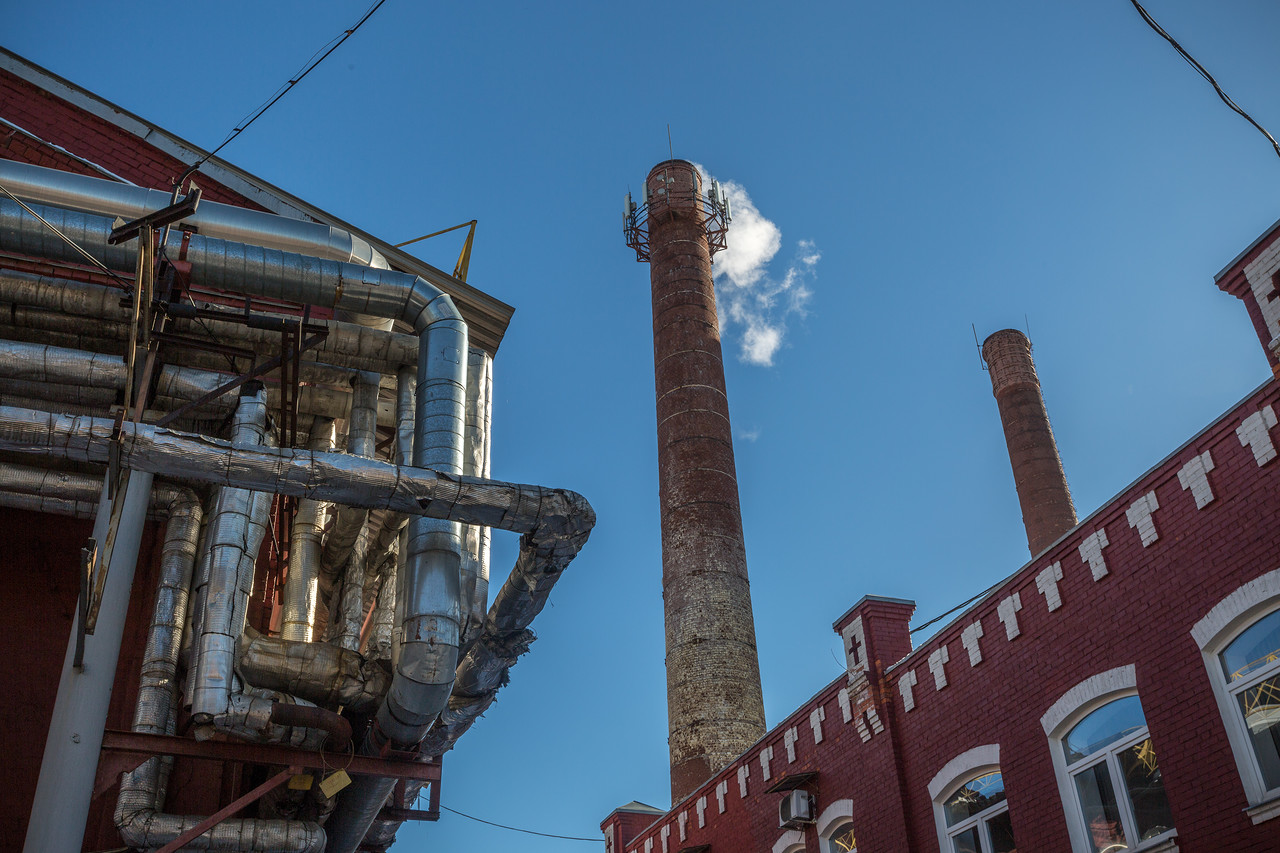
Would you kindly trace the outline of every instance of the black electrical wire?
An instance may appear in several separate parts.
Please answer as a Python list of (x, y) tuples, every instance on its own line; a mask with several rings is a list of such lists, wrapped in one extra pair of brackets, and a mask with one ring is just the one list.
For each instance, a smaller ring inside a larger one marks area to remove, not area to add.
[(983, 598), (1003, 584), (1007, 582), (1010, 578), (1005, 578), (995, 584), (938, 616), (910, 630), (909, 634), (914, 634), (919, 632), (961, 609)]
[(1186, 62), (1192, 66), (1205, 80), (1211, 84), (1223, 102), (1252, 125), (1269, 140), (1279, 157), (1280, 155), (1280, 145), (1270, 133), (1234, 102), (1202, 65), (1198, 62), (1175, 40), (1160, 26), (1137, 0), (1129, 0), (1150, 27), (1173, 46)]
[(377, 0), (365, 13), (355, 25), (344, 31), (314, 53), (294, 77), (281, 86), (272, 96), (257, 109), (241, 120), (218, 146), (188, 168), (176, 182), (175, 187), (180, 187), (185, 180), (259, 118), (360, 28), (383, 4), (386, 0)]
[(575, 840), (600, 843), (601, 837), (589, 838), (546, 833), (500, 824), (475, 817), (441, 805), (441, 809), (462, 817), (485, 824), (499, 828), (544, 837), (567, 840)]

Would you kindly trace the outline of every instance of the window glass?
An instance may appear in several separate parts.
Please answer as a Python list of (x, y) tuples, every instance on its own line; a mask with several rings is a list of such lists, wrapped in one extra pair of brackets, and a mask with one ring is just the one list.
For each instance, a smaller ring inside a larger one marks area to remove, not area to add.
[(1280, 658), (1280, 609), (1256, 622), (1235, 639), (1221, 654), (1222, 665), (1229, 683), (1245, 677), (1251, 672), (1267, 665)]
[(1241, 708), (1245, 724), (1263, 779), (1265, 788), (1269, 790), (1280, 787), (1280, 674), (1236, 693), (1236, 698)]
[(978, 829), (974, 827), (951, 837), (954, 853), (982, 853), (979, 843)]
[(987, 827), (990, 834), (992, 846), (992, 853), (1017, 853), (1017, 846), (1014, 840), (1011, 821), (1009, 814), (1006, 810), (987, 821)]
[(961, 788), (946, 801), (944, 808), (947, 825), (951, 826), (964, 819), (977, 814), (1004, 800), (1005, 794), (1001, 775), (998, 771), (980, 777), (971, 781)]
[(1074, 779), (1092, 850), (1096, 853), (1105, 853), (1126, 849), (1119, 810), (1108, 766), (1104, 760), (1076, 774)]
[(1090, 713), (1075, 726), (1063, 741), (1067, 764), (1071, 764), (1094, 753), (1105, 746), (1145, 727), (1145, 720), (1139, 699), (1134, 695), (1115, 700)]
[(841, 828), (831, 837), (829, 847), (832, 853), (856, 853), (856, 842), (852, 824), (847, 824)]
[(1118, 758), (1132, 807), (1138, 838), (1144, 840), (1155, 837), (1173, 828), (1173, 820), (1163, 786), (1162, 778), (1150, 738), (1119, 753)]

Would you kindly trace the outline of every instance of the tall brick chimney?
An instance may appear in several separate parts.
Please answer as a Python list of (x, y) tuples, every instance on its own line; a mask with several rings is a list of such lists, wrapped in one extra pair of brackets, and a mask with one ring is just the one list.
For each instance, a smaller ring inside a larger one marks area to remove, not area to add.
[(1036, 556), (1077, 523), (1076, 514), (1046, 410), (1028, 339), (1021, 331), (1006, 329), (990, 335), (982, 344), (982, 355), (987, 364), (1005, 435), (1031, 554)]
[(715, 184), (705, 195), (697, 169), (688, 161), (670, 160), (656, 165), (646, 179), (645, 204), (637, 209), (628, 196), (625, 226), (628, 242), (651, 267), (669, 729), (672, 801), (676, 803), (737, 757), (766, 731), (711, 263), (712, 252), (723, 247), (729, 212)]

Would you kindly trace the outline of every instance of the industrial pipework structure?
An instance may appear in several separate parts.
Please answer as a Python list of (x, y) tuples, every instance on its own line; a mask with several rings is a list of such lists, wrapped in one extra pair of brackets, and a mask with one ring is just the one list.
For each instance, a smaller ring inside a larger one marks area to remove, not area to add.
[[(437, 816), (442, 756), (486, 709), (533, 637), (528, 627), (595, 524), (591, 506), (575, 492), (490, 480), (491, 360), (510, 310), (454, 277), (338, 226), (210, 201), (186, 186), (172, 193), (0, 158), (0, 512), (16, 545), (14, 564), (32, 563), (23, 551), (81, 555), (73, 564), (36, 558), (30, 569), (80, 584), (70, 637), (52, 630), (44, 641), (67, 645), (47, 735), (38, 778), (28, 814), (3, 815), (31, 852), (115, 848), (332, 852), (387, 849), (402, 821)], [(519, 559), (496, 595), (489, 597), (489, 530), (494, 527), (520, 534)], [(476, 304), (506, 312), (497, 328), (469, 341)], [(111, 727), (113, 700), (126, 703), (130, 726)], [(422, 786), (430, 785), (430, 807), (413, 806)], [(93, 822), (109, 814), (109, 833)]]
[(730, 211), (717, 182), (704, 191), (698, 168), (684, 160), (670, 160), (656, 165), (646, 178), (641, 205), (635, 205), (628, 193), (624, 213), (624, 234), (640, 261), (649, 260), (651, 271), (663, 565), (663, 586), (672, 801), (677, 802), (741, 753), (766, 731), (712, 270), (712, 254), (724, 247)]

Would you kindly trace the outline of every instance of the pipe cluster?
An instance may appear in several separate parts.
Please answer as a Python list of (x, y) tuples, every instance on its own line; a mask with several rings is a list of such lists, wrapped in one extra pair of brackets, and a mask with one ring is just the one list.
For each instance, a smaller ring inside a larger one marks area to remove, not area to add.
[[(279, 404), (279, 391), (251, 382), (177, 421), (182, 429), (150, 427), (145, 421), (209, 394), (234, 373), (198, 351), (166, 350), (143, 423), (125, 422), (120, 432), (106, 412), (128, 380), (122, 358), (129, 314), (109, 287), (9, 271), (0, 272), (0, 449), (39, 458), (47, 468), (0, 464), (0, 505), (82, 516), (94, 513), (102, 479), (58, 470), (67, 463), (154, 473), (172, 485), (157, 485), (150, 506), (166, 520), (164, 548), (133, 723), (134, 731), (172, 735), (185, 708), (198, 738), (220, 736), (342, 749), (351, 740), (367, 756), (393, 750), (435, 757), (447, 750), (488, 706), (533, 637), (528, 627), (560, 575), (586, 541), (595, 518), (587, 502), (572, 492), (490, 481), (491, 358), (468, 344), (467, 326), (444, 289), (457, 283), (442, 273), (424, 278), (393, 271), (371, 246), (339, 229), (203, 202), (184, 250), (191, 286), (335, 309), (326, 340), (303, 360), (300, 406), (307, 447), (278, 447), (269, 412)], [(390, 844), (397, 825), (374, 821), (395, 781), (362, 776), (334, 800), (289, 792), (263, 802), (261, 815), (225, 820), (190, 844), (190, 849), (233, 850), (354, 851), (359, 844)], [(0, 161), (0, 181), (31, 202), (35, 211), (112, 270), (133, 272), (137, 248), (109, 244), (113, 215), (135, 216), (168, 204), (168, 194)], [(171, 758), (152, 758), (123, 778), (114, 818), (126, 844), (141, 848), (164, 846), (202, 818), (164, 812)], [(276, 637), (253, 630), (245, 617), (275, 495), (298, 497)], [(0, 250), (60, 262), (80, 260), (71, 248), (19, 205), (1, 200)], [(488, 607), (489, 543), (493, 526), (521, 534), (520, 554), (511, 575)], [(280, 341), (270, 315), (250, 324), (195, 318), (235, 346), (266, 352)], [(395, 430), (388, 462), (378, 457), (378, 426)], [(345, 453), (336, 453), (336, 427), (345, 427)], [(232, 413), (228, 438), (216, 435), (229, 409)], [(406, 323), (413, 336), (390, 331), (389, 321)]]

